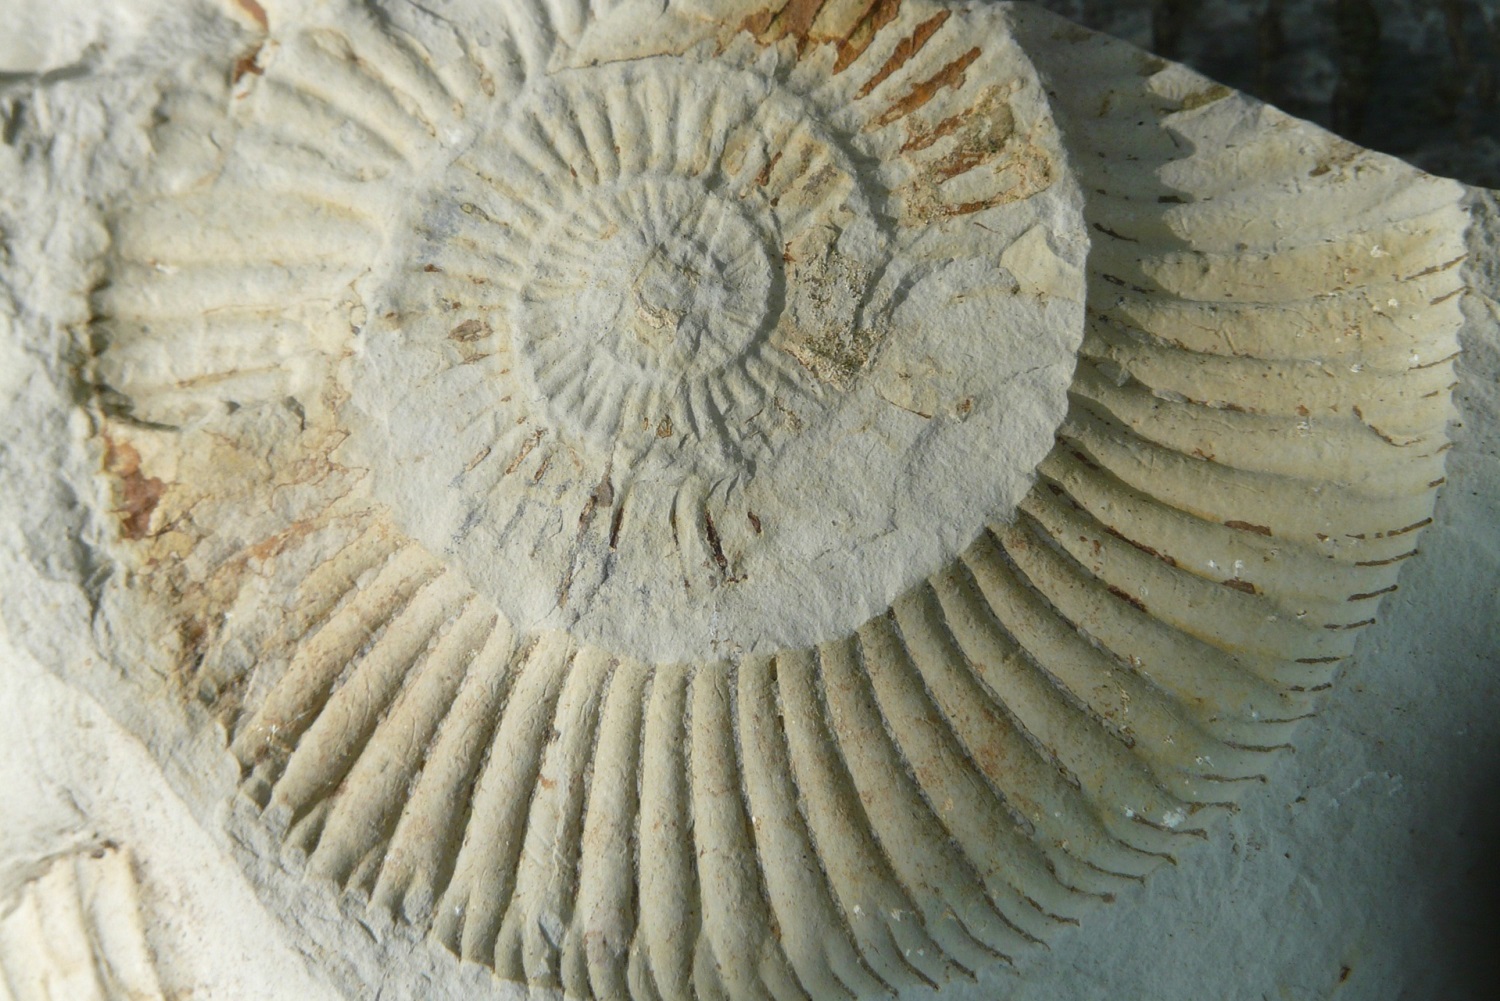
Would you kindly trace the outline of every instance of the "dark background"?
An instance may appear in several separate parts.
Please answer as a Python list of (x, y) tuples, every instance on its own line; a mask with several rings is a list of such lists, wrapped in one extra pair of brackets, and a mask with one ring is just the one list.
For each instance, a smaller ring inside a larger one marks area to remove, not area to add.
[(1324, 126), (1363, 145), (1401, 157), (1429, 171), (1486, 187), (1500, 188), (1500, 0), (1036, 0), (1041, 5), (1071, 19), (1185, 63), (1215, 79)]

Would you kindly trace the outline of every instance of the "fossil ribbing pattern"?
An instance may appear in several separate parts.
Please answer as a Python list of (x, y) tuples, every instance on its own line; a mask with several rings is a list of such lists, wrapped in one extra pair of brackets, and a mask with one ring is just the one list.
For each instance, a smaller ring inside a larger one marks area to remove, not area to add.
[(38, 873), (23, 882), (8, 900), (0, 901), (0, 999), (7, 1001), (161, 1001), (165, 997), (158, 981), (153, 953), (143, 925), (137, 884), (129, 854), (113, 844), (50, 859)]
[(1463, 250), (1456, 187), (1355, 147), (1125, 46), (1009, 4), (798, 2), (716, 20), (668, 11), (649, 45), (611, 8), (554, 0), (485, 8), (484, 31), (453, 31), (400, 4), (381, 19), (351, 5), (272, 30), (230, 89), (184, 85), (166, 92), (155, 185), (115, 214), (108, 283), (96, 292), (93, 367), (100, 450), (134, 594), (179, 623), (164, 645), (190, 695), (224, 725), (248, 795), (306, 870), (508, 978), (595, 998), (859, 998), (967, 975), (1013, 957), (1150, 873), (1262, 781), (1415, 551), (1443, 476)]

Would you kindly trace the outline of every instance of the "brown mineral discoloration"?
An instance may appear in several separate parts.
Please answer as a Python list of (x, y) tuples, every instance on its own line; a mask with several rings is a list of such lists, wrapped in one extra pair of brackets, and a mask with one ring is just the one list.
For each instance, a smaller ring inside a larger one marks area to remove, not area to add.
[[(999, 189), (985, 197), (954, 201), (944, 198), (939, 185), (952, 178), (937, 172), (919, 175), (905, 190), (905, 215), (911, 223), (920, 224), (939, 219), (970, 215), (987, 209), (1025, 199), (1050, 186), (1054, 177), (1053, 161), (1044, 152), (1028, 143), (1018, 147), (1015, 156), (995, 168), (993, 188)], [(949, 167), (962, 166), (956, 163)]]
[(609, 537), (609, 549), (615, 552), (618, 548), (618, 543), (623, 523), (624, 513), (624, 504), (623, 500), (614, 510), (614, 514), (611, 521)]
[(1266, 536), (1271, 536), (1273, 531), (1268, 527), (1254, 524), (1239, 520), (1229, 520), (1224, 522), (1225, 526), (1237, 530), (1250, 532)]
[(255, 0), (233, 0), (235, 6), (259, 26), (263, 30), (269, 30), (269, 21), (267, 13), (260, 3)]
[(888, 107), (886, 111), (872, 121), (871, 128), (883, 127), (909, 115), (923, 107), (945, 88), (960, 89), (966, 81), (966, 70), (982, 54), (977, 45), (950, 62), (928, 79), (914, 85), (908, 93)]
[(492, 448), (487, 445), (478, 451), (472, 459), (464, 466), (464, 473), (470, 472), (488, 457), (492, 452)]
[(1434, 306), (1440, 305), (1465, 294), (1470, 290), (1468, 286), (1465, 286), (1430, 300), (1429, 305)]
[(491, 332), (489, 327), (481, 321), (476, 319), (471, 319), (462, 322), (453, 328), (449, 336), (453, 340), (465, 343), (471, 343), (481, 339)]
[(1233, 91), (1223, 85), (1215, 84), (1203, 90), (1189, 95), (1183, 99), (1181, 108), (1184, 112), (1200, 108), (1224, 99), (1232, 95)]
[(963, 115), (961, 124), (951, 131), (956, 135), (956, 141), (952, 149), (929, 169), (942, 180), (947, 180), (969, 171), (1001, 154), (1015, 131), (1014, 117), (999, 87), (990, 87), (981, 97), (974, 107)]
[(799, 54), (815, 46), (832, 45), (836, 51), (834, 73), (841, 73), (856, 61), (870, 45), (881, 29), (893, 21), (899, 12), (902, 0), (784, 0), (747, 17), (739, 27), (767, 46), (789, 38), (795, 41)]
[(457, 324), (449, 334), (449, 338), (463, 363), (470, 364), (491, 356), (486, 347), (487, 340), (493, 332), (489, 325), (477, 319), (470, 319)]
[[(1173, 557), (1162, 553), (1150, 546), (1136, 540), (1132, 539), (1115, 529), (1107, 526), (1104, 530), (1110, 535), (1127, 543), (1138, 550), (1159, 560), (1173, 567), (1177, 567), (1178, 563)], [(1062, 493), (1059, 487), (1055, 492)]]
[(908, 138), (900, 149), (902, 154), (921, 151), (928, 148), (938, 141), (964, 128), (970, 117), (969, 112), (965, 111), (942, 120), (928, 129), (919, 122), (907, 122)]
[(837, 42), (838, 52), (834, 68), (835, 73), (841, 72), (861, 56), (879, 32), (897, 16), (901, 0), (867, 0), (859, 18), (842, 40)]
[(1343, 623), (1325, 624), (1323, 629), (1333, 631), (1345, 631), (1359, 629), (1375, 624), (1377, 620), (1373, 617), (1351, 623)]
[(745, 22), (745, 28), (758, 37), (774, 40), (790, 37), (797, 40), (800, 48), (805, 47), (811, 40), (813, 25), (827, 0), (789, 0), (778, 11), (768, 10), (752, 15)]
[(1410, 275), (1401, 277), (1401, 281), (1405, 282), (1446, 272), (1463, 264), (1468, 260), (1469, 255), (1465, 253), (1451, 259), (1418, 271)]
[(705, 510), (704, 515), (704, 523), (705, 535), (711, 549), (714, 561), (721, 573), (727, 573), (728, 561), (723, 550), (721, 541), (711, 514)]
[(238, 84), (245, 76), (250, 75), (260, 76), (264, 75), (264, 70), (259, 64), (259, 58), (261, 50), (258, 46), (257, 48), (238, 59), (233, 66), (231, 74), (231, 84)]
[(134, 542), (146, 538), (150, 533), (151, 519), (167, 487), (160, 478), (145, 476), (141, 471), (141, 457), (139, 451), (129, 443), (115, 440), (105, 435), (105, 469), (115, 477), (117, 505), (113, 511), (119, 517), (121, 536)]
[(784, 154), (782, 150), (777, 150), (767, 161), (762, 167), (757, 175), (756, 182), (758, 186), (763, 187), (768, 186), (772, 174)]
[(1365, 153), (1361, 147), (1342, 139), (1329, 140), (1327, 151), (1318, 164), (1307, 173), (1311, 177), (1321, 177), (1336, 171), (1343, 172)]
[[(816, 166), (817, 152), (812, 146), (803, 146), (790, 158), (777, 157), (780, 171), (773, 170), (769, 179), (770, 203), (774, 206), (781, 205), (784, 211), (827, 211), (826, 207), (840, 204), (848, 194), (853, 182), (845, 172), (830, 164)], [(844, 212), (836, 209), (828, 213), (829, 224), (838, 225), (846, 216)], [(795, 251), (790, 245), (784, 250)]]
[[(939, 148), (943, 150), (934, 160), (925, 160), (913, 168), (913, 179), (905, 186), (905, 212), (911, 222), (918, 223), (967, 214), (1034, 196), (1051, 185), (1056, 171), (1051, 157), (1029, 136), (1019, 134), (1010, 101), (1014, 86), (990, 85), (967, 110), (930, 124), (917, 115), (906, 120), (907, 137), (900, 151), (908, 155)], [(991, 192), (984, 197), (956, 201), (944, 195), (943, 184), (987, 165), (992, 172)]]
[(1371, 432), (1387, 444), (1397, 447), (1406, 447), (1421, 440), (1421, 437), (1407, 436), (1398, 437), (1382, 429), (1367, 419), (1359, 405), (1353, 405), (1352, 410), (1355, 417)]
[(1349, 602), (1364, 601), (1397, 591), (1400, 585), (1394, 583), (1383, 588), (1374, 591), (1358, 593), (1350, 596), (1346, 599)]
[(1109, 593), (1131, 605), (1143, 612), (1148, 612), (1147, 606), (1138, 598), (1130, 594), (1117, 586), (1111, 585), (1107, 589)]
[(507, 475), (515, 472), (539, 444), (545, 434), (544, 430), (539, 429), (532, 433), (523, 443), (516, 456), (506, 468), (505, 472)]
[(918, 25), (912, 35), (902, 40), (883, 66), (861, 87), (856, 96), (862, 98), (867, 96), (923, 49), (926, 44), (951, 15), (950, 11), (942, 11)]
[(1379, 539), (1400, 536), (1423, 528), (1431, 524), (1433, 520), (1430, 516), (1415, 523), (1389, 532), (1377, 533), (1375, 538)]

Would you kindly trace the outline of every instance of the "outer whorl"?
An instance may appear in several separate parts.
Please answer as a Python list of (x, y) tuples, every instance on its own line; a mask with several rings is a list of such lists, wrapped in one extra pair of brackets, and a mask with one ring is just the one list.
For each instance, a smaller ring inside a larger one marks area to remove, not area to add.
[(1411, 556), (1441, 480), (1459, 314), (1460, 191), (1159, 61), (1030, 9), (918, 0), (640, 5), (487, 3), (442, 22), (414, 6), (279, 11), (227, 87), (177, 87), (164, 98), (156, 164), (133, 203), (117, 207), (93, 340), (100, 444), (129, 600), (174, 622), (160, 655), (226, 730), (248, 794), (305, 866), (502, 976), (588, 998), (865, 997), (1001, 963), (1148, 873), (1262, 780)]

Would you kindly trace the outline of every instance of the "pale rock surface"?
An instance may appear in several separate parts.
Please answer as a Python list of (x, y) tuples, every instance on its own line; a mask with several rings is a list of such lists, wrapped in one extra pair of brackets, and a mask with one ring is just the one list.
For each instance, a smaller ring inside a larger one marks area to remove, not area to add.
[[(60, 964), (128, 997), (516, 997), (526, 989), (612, 996), (909, 994), (975, 970), (951, 997), (1399, 996), (1434, 986), (1403, 912), (1362, 906), (1358, 888), (1451, 879), (1379, 819), (1452, 811), (1453, 766), (1493, 749), (1496, 449), (1493, 203), (1483, 202), (1464, 279), (1460, 193), (1130, 49), (1013, 5), (830, 5), (817, 19), (735, 3), (382, 6), (238, 4), (23, 13), (29, 40), (6, 49), (0, 212), (3, 626), (0, 890), (12, 903), (4, 941), (69, 867), (109, 859), (111, 943)], [(1468, 319), (1454, 452), (1445, 449), (1457, 328)], [(1329, 715), (1298, 727), (1298, 758), (1274, 755), (1340, 672)], [(1384, 596), (1384, 623), (1353, 645)], [(1167, 856), (1179, 865), (1135, 888)]]

